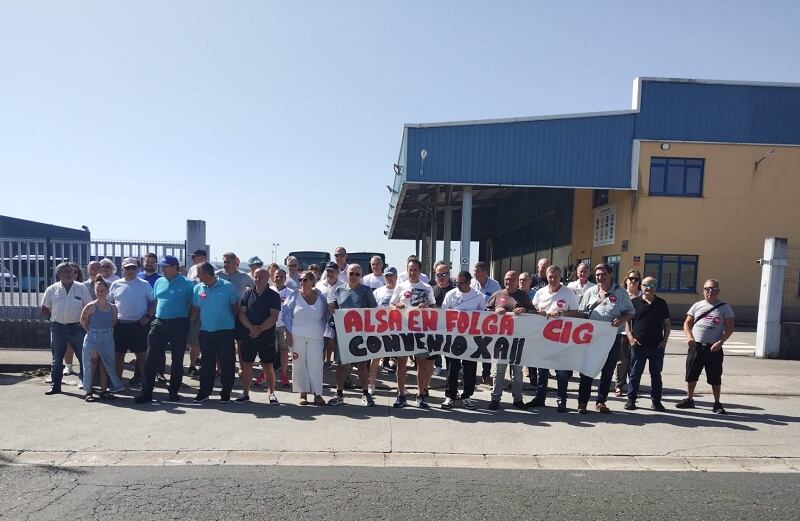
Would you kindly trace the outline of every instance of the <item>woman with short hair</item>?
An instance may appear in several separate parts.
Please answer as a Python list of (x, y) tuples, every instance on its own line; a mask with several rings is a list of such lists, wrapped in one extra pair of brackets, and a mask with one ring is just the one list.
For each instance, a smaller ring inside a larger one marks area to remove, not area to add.
[(314, 403), (318, 405), (326, 405), (323, 395), (323, 367), (324, 333), (330, 317), (326, 297), (315, 287), (316, 279), (311, 271), (303, 271), (300, 276), (300, 288), (289, 295), (282, 310), (281, 318), (286, 328), (286, 343), (292, 351), (292, 383), (293, 391), (300, 394), (299, 405), (309, 404), (307, 397), (309, 393), (314, 394)]

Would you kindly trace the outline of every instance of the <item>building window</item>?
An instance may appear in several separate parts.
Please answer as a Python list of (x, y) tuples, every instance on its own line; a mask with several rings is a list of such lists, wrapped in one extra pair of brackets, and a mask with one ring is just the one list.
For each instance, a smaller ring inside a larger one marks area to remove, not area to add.
[(619, 268), (621, 261), (620, 255), (613, 255), (611, 256), (604, 256), (603, 261), (610, 266), (612, 270), (613, 280), (615, 281), (619, 281)]
[(661, 196), (702, 197), (704, 169), (704, 159), (652, 157), (650, 169), (649, 195)]
[(687, 293), (695, 293), (698, 261), (698, 256), (692, 255), (650, 254), (645, 254), (644, 276), (653, 276), (658, 282), (657, 291), (662, 292)]
[(593, 204), (592, 208), (596, 208), (600, 206), (608, 205), (609, 190), (605, 189), (595, 189), (593, 192)]

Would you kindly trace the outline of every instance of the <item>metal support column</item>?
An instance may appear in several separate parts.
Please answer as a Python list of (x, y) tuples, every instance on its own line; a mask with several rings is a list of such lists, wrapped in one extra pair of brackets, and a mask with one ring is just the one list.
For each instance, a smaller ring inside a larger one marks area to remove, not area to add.
[(460, 271), (469, 271), (470, 265), (470, 249), (472, 218), (472, 209), (473, 195), (471, 186), (464, 186), (462, 194), (462, 210), (460, 248)]
[(451, 202), (452, 194), (452, 186), (449, 186), (447, 190), (445, 201), (443, 229), (443, 260), (452, 267), (451, 258), (451, 246), (452, 224), (452, 200)]

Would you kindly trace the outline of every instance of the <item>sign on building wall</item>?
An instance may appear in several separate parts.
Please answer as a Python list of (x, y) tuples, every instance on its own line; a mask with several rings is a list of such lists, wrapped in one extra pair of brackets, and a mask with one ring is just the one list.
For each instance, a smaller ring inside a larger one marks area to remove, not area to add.
[(593, 246), (597, 246), (610, 245), (615, 243), (616, 231), (616, 211), (614, 205), (608, 205), (595, 209)]

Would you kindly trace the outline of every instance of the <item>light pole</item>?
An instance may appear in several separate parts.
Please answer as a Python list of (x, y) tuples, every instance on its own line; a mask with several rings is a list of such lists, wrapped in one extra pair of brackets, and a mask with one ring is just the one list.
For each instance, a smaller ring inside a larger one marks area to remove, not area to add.
[(277, 262), (277, 258), (278, 248), (280, 244), (278, 243), (273, 242), (272, 244), (273, 248), (272, 253), (272, 262)]

